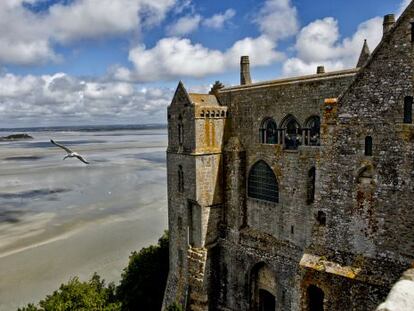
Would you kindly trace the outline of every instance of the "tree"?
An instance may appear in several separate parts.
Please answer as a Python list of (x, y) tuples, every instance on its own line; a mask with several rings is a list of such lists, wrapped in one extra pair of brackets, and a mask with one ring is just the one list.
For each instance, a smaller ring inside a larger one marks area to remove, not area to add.
[[(33, 304), (29, 304), (25, 307), (17, 309), (20, 311), (122, 311), (151, 310), (160, 310), (161, 308), (166, 282), (168, 276), (169, 264), (168, 231), (159, 239), (157, 245), (153, 245), (142, 249), (138, 252), (132, 252), (129, 258), (129, 263), (122, 274), (122, 278), (118, 287), (111, 283), (106, 286), (104, 281), (95, 273), (89, 281), (85, 282), (81, 282), (78, 277), (71, 278), (67, 284), (62, 284), (59, 289), (55, 291), (39, 302), (38, 306)], [(170, 309), (179, 311), (182, 309), (177, 305)]]
[(39, 308), (32, 304), (30, 304), (21, 309), (19, 307), (18, 311), (66, 311), (75, 310), (79, 311), (83, 310), (108, 311), (120, 311), (120, 302), (116, 302), (115, 293), (115, 287), (113, 283), (110, 283), (107, 288), (105, 285), (105, 281), (100, 279), (96, 272), (88, 282), (80, 282), (77, 277), (72, 278), (67, 284), (62, 284), (59, 289), (55, 291), (44, 299), (39, 302)]
[(129, 264), (124, 270), (120, 284), (117, 289), (117, 297), (122, 304), (122, 310), (160, 310), (161, 308), (169, 267), (168, 256), (169, 252), (168, 247), (168, 234), (166, 231), (163, 236), (158, 241), (158, 245), (154, 246), (150, 246), (142, 249), (138, 252), (133, 252), (129, 258)]

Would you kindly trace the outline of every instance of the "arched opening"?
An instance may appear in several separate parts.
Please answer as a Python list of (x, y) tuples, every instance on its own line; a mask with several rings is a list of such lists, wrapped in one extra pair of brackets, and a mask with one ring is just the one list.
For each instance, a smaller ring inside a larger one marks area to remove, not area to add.
[(308, 300), (308, 310), (311, 311), (324, 311), (324, 294), (323, 290), (318, 287), (314, 285), (310, 285), (307, 290)]
[(272, 169), (265, 162), (261, 160), (254, 164), (249, 173), (248, 182), (248, 197), (276, 203), (279, 202), (279, 198), (278, 183), (275, 175)]
[(260, 142), (263, 144), (276, 144), (278, 143), (278, 139), (277, 134), (278, 134), (277, 125), (275, 121), (271, 118), (266, 118), (262, 123), (260, 130)]
[(307, 192), (307, 204), (311, 204), (314, 202), (315, 192), (316, 173), (316, 171), (315, 167), (312, 167), (308, 172)]
[(406, 96), (404, 99), (404, 123), (412, 123), (412, 115), (413, 97), (411, 96)]
[(371, 136), (367, 136), (366, 138), (365, 136), (365, 156), (372, 156), (373, 150), (372, 152), (373, 148), (373, 140)]
[(264, 263), (260, 263), (255, 265), (251, 271), (251, 276), (250, 274), (251, 282), (250, 287), (252, 291), (252, 298), (250, 310), (261, 311), (276, 311), (276, 277), (273, 271)]
[(285, 120), (284, 125), (285, 123), (285, 133), (284, 138), (285, 148), (288, 149), (292, 150), (297, 149), (302, 142), (302, 131), (300, 125), (296, 119), (292, 116), (288, 116)]
[(305, 132), (301, 134), (305, 135), (305, 142), (307, 145), (314, 146), (319, 146), (320, 144), (320, 117), (318, 116), (311, 116), (306, 123), (306, 127), (303, 132)]

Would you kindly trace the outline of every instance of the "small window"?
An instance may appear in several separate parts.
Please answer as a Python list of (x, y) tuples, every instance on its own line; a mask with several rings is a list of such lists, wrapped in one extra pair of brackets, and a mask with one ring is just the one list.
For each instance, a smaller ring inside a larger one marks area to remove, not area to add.
[(316, 171), (315, 167), (312, 167), (308, 172), (307, 194), (307, 204), (311, 204), (314, 202), (315, 192)]
[(278, 183), (272, 169), (263, 161), (259, 161), (251, 168), (248, 179), (248, 195), (249, 197), (271, 202), (279, 203), (279, 198)]
[(277, 133), (278, 135), (277, 125), (275, 121), (271, 118), (266, 118), (262, 123), (260, 130), (260, 142), (263, 144), (277, 144), (278, 142)]
[(371, 136), (367, 136), (366, 138), (365, 136), (365, 156), (372, 156), (373, 141)]
[(409, 96), (406, 96), (404, 100), (404, 123), (412, 123), (412, 111), (413, 101), (413, 97)]
[(184, 180), (183, 169), (181, 165), (179, 165), (178, 172), (178, 190), (180, 193), (184, 192)]
[(183, 122), (181, 114), (178, 119), (178, 135), (179, 145), (182, 145), (183, 144), (184, 134), (184, 129)]
[(411, 22), (411, 42), (414, 42), (414, 22)]
[(322, 211), (318, 211), (317, 216), (317, 218), (316, 216), (319, 225), (324, 226), (326, 225), (326, 214)]
[(310, 285), (307, 290), (308, 298), (308, 310), (311, 311), (324, 311), (324, 294), (323, 290), (318, 287), (314, 285)]

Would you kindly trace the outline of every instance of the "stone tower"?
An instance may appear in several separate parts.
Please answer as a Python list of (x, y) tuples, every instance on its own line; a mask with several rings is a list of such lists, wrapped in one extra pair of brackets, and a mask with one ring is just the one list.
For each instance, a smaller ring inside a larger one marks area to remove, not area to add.
[(175, 302), (190, 310), (208, 310), (207, 294), (209, 289), (210, 251), (214, 248), (218, 235), (218, 228), (221, 220), (223, 199), (222, 188), (222, 145), (225, 123), (227, 116), (227, 107), (221, 106), (214, 95), (200, 94), (188, 94), (181, 82), (180, 82), (168, 111), (168, 125), (169, 139), (167, 153), (169, 225), (170, 231), (170, 270), (163, 305), (163, 310)]

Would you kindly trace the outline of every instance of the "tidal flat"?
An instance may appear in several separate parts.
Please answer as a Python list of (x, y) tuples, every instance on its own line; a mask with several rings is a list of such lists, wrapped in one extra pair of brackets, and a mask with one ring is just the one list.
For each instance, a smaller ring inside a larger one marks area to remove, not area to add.
[[(163, 129), (84, 130), (80, 129), (46, 129), (27, 133), (33, 136), (34, 140), (0, 142), (0, 310), (15, 310), (26, 303), (38, 301), (75, 275), (85, 280), (96, 272), (108, 281), (118, 281), (131, 252), (156, 242), (167, 227), (167, 210), (165, 154), (167, 143), (167, 131)], [(49, 142), (51, 138), (70, 147), (84, 156), (91, 164), (86, 165), (75, 158), (62, 160), (66, 153)], [(0, 136), (11, 134), (0, 131)]]

